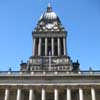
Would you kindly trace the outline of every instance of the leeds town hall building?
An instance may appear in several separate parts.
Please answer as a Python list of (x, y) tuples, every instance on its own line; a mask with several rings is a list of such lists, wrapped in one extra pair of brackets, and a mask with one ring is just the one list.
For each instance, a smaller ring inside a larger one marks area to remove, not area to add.
[(91, 70), (87, 71), (81, 71), (80, 69), (80, 65), (78, 61), (74, 62), (72, 61), (67, 52), (67, 35), (68, 33), (63, 26), (59, 18), (56, 14), (52, 9), (52, 8), (49, 4), (48, 7), (39, 20), (36, 27), (35, 28), (32, 32), (33, 44), (33, 53), (31, 57), (29, 59), (27, 63), (21, 62), (20, 67), (20, 71), (10, 71), (12, 70), (6, 71), (0, 71), (0, 100), (100, 100), (100, 72)]

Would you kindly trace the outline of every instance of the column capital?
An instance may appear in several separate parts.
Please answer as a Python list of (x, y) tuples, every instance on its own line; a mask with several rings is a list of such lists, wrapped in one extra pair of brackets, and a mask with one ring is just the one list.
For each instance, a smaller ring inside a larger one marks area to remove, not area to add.
[(28, 86), (27, 90), (28, 89), (33, 89), (33, 91), (36, 86)]
[(41, 90), (42, 88), (46, 89), (48, 87), (45, 85), (46, 86), (42, 85), (40, 86)]
[(53, 85), (54, 89), (59, 89), (60, 86), (58, 86), (54, 85), (54, 87)]
[(7, 85), (3, 87), (6, 89), (11, 89), (15, 86), (11, 86)]

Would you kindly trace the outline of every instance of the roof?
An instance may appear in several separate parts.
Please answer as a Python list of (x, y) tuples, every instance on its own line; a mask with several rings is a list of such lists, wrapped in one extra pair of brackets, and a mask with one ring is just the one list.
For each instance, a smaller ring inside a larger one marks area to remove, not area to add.
[(57, 15), (52, 9), (51, 5), (49, 4), (47, 7), (46, 11), (44, 12), (40, 18), (36, 27), (34, 31), (37, 32), (35, 31), (41, 32), (43, 31), (44, 32), (52, 31), (50, 32), (54, 31), (53, 32), (65, 31), (64, 27), (63, 27), (59, 18)]

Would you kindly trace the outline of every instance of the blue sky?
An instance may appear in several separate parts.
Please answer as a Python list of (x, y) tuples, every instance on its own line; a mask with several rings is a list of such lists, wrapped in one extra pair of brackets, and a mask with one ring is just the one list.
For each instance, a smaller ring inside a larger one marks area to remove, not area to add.
[[(64, 26), (68, 31), (68, 53), (74, 61), (79, 60), (81, 69), (86, 70), (90, 68), (88, 67), (91, 67), (95, 70), (100, 70), (100, 0), (53, 0), (52, 7), (53, 5), (53, 9), (57, 14), (60, 18)], [(21, 60), (27, 61), (28, 59), (32, 54), (32, 31), (36, 25), (37, 22), (41, 15), (45, 10), (50, 0), (0, 0), (0, 70), (8, 70), (9, 67), (12, 67), (12, 70), (19, 70), (20, 59)]]

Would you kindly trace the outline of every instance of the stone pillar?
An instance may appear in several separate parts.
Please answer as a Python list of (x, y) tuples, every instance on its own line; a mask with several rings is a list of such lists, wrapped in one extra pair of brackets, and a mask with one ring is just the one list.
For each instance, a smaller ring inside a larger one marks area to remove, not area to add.
[(42, 88), (42, 94), (41, 98), (42, 100), (46, 100), (46, 95), (45, 90), (46, 89)]
[(96, 100), (96, 98), (95, 89), (93, 88), (91, 88), (91, 92), (92, 100)]
[(17, 92), (17, 100), (21, 100), (21, 89), (18, 89)]
[(64, 55), (66, 55), (66, 40), (67, 39), (63, 38), (63, 45), (64, 51)]
[(5, 99), (3, 100), (9, 100), (9, 89), (6, 89), (5, 92)]
[(58, 100), (58, 90), (56, 88), (54, 91), (54, 100)]
[(47, 38), (45, 38), (45, 56), (47, 56), (47, 44), (48, 46)]
[(38, 56), (41, 56), (41, 38), (39, 38), (38, 50)]
[(82, 88), (79, 88), (79, 100), (83, 100), (83, 92)]
[(35, 54), (36, 52), (35, 53), (36, 47), (36, 39), (34, 37), (33, 44), (33, 56), (37, 55)]
[(34, 91), (35, 90), (31, 89), (29, 91), (29, 100), (34, 100)]
[(71, 100), (71, 91), (68, 87), (67, 90), (67, 100)]
[(61, 50), (60, 43), (60, 38), (58, 38), (58, 57), (59, 55), (60, 57), (61, 51), (60, 48)]
[(52, 38), (52, 40), (50, 41), (52, 41), (51, 45), (52, 51), (52, 56), (54, 56), (54, 38)]

